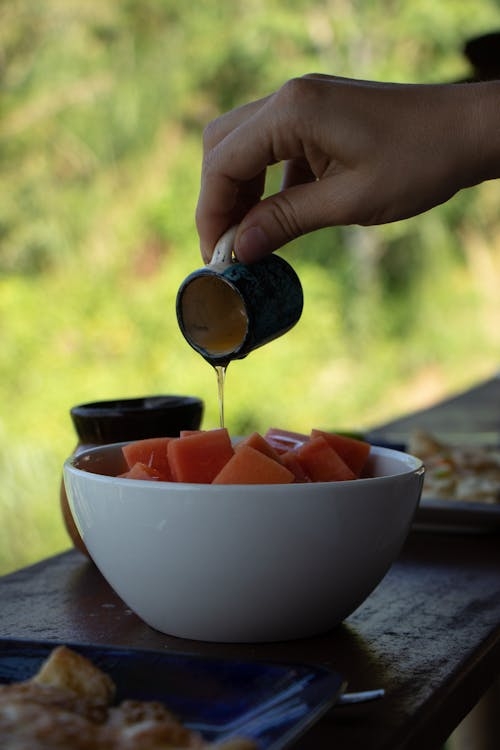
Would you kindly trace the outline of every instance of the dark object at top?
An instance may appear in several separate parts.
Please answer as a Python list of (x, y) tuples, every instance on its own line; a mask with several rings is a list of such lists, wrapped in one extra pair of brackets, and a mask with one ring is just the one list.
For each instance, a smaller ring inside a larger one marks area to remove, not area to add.
[(500, 31), (495, 31), (483, 35), (472, 38), (466, 41), (463, 51), (465, 56), (473, 68), (473, 73), (470, 80), (476, 81), (500, 79)]
[(200, 427), (204, 406), (202, 400), (196, 397), (172, 395), (157, 395), (146, 397), (93, 402), (75, 406), (69, 411), (80, 442), (86, 444), (101, 444), (154, 437), (177, 436), (181, 430), (196, 429)]

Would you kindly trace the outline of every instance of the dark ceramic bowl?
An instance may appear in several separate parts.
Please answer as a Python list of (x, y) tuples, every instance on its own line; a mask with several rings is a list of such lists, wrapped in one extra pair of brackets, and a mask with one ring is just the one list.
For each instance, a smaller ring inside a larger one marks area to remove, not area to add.
[(155, 395), (145, 397), (92, 402), (74, 406), (70, 411), (71, 418), (80, 443), (86, 445), (99, 445), (116, 442), (154, 437), (177, 436), (181, 430), (200, 429), (203, 413), (203, 401), (197, 397), (174, 395)]

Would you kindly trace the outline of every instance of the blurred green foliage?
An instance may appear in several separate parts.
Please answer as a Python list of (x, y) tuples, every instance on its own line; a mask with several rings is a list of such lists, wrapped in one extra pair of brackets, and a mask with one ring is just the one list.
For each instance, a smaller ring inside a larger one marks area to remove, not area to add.
[[(68, 546), (57, 502), (61, 465), (75, 441), (67, 410), (81, 401), (159, 393), (192, 393), (206, 401), (205, 427), (217, 426), (216, 380), (208, 365), (186, 345), (177, 328), (173, 303), (181, 279), (200, 263), (194, 217), (199, 178), (202, 126), (222, 111), (274, 90), (290, 77), (313, 71), (365, 78), (414, 82), (463, 79), (470, 72), (461, 50), (465, 39), (500, 26), (497, 4), (492, 0), (478, 0), (472, 14), (469, 0), (387, 0), (249, 0), (224, 3), (208, 0), (0, 0), (0, 472), (0, 573)], [(288, 335), (230, 366), (226, 383), (226, 420), (233, 434), (275, 425), (292, 428), (362, 428), (417, 407), (425, 400), (467, 384), (497, 368), (499, 347), (500, 188), (493, 182), (458, 195), (446, 205), (418, 218), (385, 227), (328, 229), (298, 240), (282, 250), (300, 273), (306, 294), (303, 319)], [(279, 169), (270, 173), (269, 191), (279, 185)]]

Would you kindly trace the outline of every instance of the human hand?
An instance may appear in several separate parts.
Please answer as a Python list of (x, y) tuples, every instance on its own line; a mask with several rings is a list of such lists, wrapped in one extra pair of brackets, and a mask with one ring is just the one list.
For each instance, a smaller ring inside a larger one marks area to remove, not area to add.
[[(245, 263), (257, 260), (294, 238), (325, 226), (356, 224), (373, 225), (404, 219), (422, 212), (447, 200), (460, 189), (489, 177), (480, 145), (483, 132), (478, 126), (476, 107), (485, 97), (476, 89), (489, 84), (467, 84), (419, 85), (378, 83), (315, 75), (289, 81), (274, 94), (231, 111), (210, 123), (204, 133), (204, 154), (201, 186), (196, 216), (203, 258), (208, 261), (218, 238), (231, 225), (240, 223), (235, 241), (236, 256)], [(281, 190), (263, 199), (267, 167), (280, 162), (285, 165)], [(495, 113), (499, 93), (495, 88)]]

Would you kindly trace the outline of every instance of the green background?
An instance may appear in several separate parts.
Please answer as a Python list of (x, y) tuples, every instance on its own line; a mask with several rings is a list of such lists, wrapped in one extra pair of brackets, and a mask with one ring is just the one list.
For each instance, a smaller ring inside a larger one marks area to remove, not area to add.
[[(218, 426), (215, 372), (182, 340), (175, 317), (175, 294), (182, 279), (201, 263), (194, 219), (199, 182), (202, 127), (220, 112), (276, 89), (289, 77), (311, 72), (405, 82), (459, 80), (471, 72), (462, 50), (465, 39), (500, 27), (500, 11), (494, 1), (444, 0), (357, 1), (253, 0), (227, 2), (150, 0), (0, 0), (0, 574), (69, 546), (57, 505), (62, 462), (76, 443), (68, 409), (78, 402), (159, 393), (182, 393), (202, 396), (206, 404), (204, 427)], [(446, 205), (413, 219), (384, 227), (326, 229), (296, 241), (281, 250), (301, 276), (306, 300), (302, 320), (289, 334), (229, 367), (226, 383), (226, 424), (234, 435), (275, 425), (291, 429), (362, 429), (421, 406), (497, 370), (500, 339), (500, 186), (494, 182), (460, 193)], [(279, 169), (272, 169), (268, 190), (279, 185)]]

